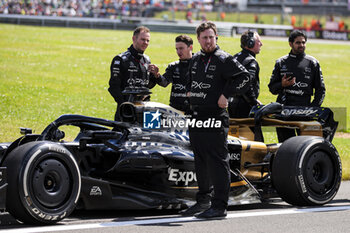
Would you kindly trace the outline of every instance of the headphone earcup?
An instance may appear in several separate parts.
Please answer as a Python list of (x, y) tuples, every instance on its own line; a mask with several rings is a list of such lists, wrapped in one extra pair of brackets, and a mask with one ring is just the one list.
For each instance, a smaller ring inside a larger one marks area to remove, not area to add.
[(247, 42), (247, 47), (249, 48), (253, 48), (255, 46), (255, 42), (254, 38), (249, 38)]
[(247, 47), (249, 48), (253, 48), (255, 46), (255, 42), (254, 33), (250, 31), (248, 32)]

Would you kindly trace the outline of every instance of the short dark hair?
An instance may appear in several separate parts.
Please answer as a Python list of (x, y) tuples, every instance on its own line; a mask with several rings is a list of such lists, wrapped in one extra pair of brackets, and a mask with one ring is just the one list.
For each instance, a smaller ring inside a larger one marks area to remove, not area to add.
[(293, 43), (296, 38), (300, 36), (304, 37), (305, 39), (305, 41), (307, 41), (307, 37), (302, 31), (298, 30), (294, 30), (294, 32), (293, 30), (289, 36), (289, 42)]
[(150, 29), (144, 26), (140, 26), (136, 28), (133, 33), (133, 36), (137, 36), (136, 37), (142, 32), (144, 32), (149, 33), (150, 31)]
[(185, 43), (188, 47), (192, 45), (193, 45), (193, 41), (192, 38), (187, 35), (180, 35), (175, 38), (175, 42), (181, 42)]
[(197, 37), (199, 37), (201, 32), (202, 32), (208, 29), (212, 29), (213, 30), (215, 34), (217, 34), (217, 30), (216, 26), (213, 22), (207, 21), (209, 22), (204, 22), (199, 25), (196, 29)]

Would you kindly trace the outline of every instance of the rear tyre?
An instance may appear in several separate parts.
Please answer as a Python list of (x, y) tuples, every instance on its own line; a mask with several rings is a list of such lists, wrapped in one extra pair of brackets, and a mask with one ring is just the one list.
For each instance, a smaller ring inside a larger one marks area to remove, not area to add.
[(299, 136), (288, 139), (284, 142), (278, 150), (272, 165), (272, 182), (280, 197), (285, 201), (290, 204), (298, 206), (321, 205), (325, 204), (332, 200), (338, 191), (341, 182), (342, 172), (341, 161), (338, 153), (335, 147), (327, 140), (321, 137), (303, 136)]
[(28, 224), (53, 224), (68, 216), (74, 209), (79, 197), (81, 186), (81, 179), (78, 166), (72, 154), (66, 149), (58, 144), (43, 141), (45, 142), (33, 142), (27, 143), (13, 150), (7, 157), (4, 162), (8, 172), (8, 183), (6, 208), (8, 212), (18, 220)]

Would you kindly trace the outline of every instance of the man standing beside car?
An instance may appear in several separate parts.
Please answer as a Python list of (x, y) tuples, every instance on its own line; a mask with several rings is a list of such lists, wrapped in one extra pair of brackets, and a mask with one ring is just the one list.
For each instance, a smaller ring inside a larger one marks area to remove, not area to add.
[(161, 86), (165, 87), (172, 83), (172, 87), (170, 95), (170, 106), (174, 107), (174, 108), (184, 112), (188, 110), (188, 102), (186, 94), (186, 89), (188, 68), (191, 57), (192, 59), (193, 42), (192, 38), (186, 35), (180, 35), (175, 38), (175, 46), (176, 50), (179, 60), (169, 64), (164, 74), (160, 76), (159, 69), (156, 65), (150, 65), (150, 69), (154, 76), (161, 80), (157, 83)]
[(119, 120), (119, 113), (120, 105), (124, 102), (128, 100), (129, 96), (121, 94), (127, 88), (135, 89), (136, 88), (153, 88), (156, 84), (156, 78), (148, 70), (151, 63), (150, 58), (146, 55), (144, 53), (148, 46), (150, 41), (150, 31), (147, 27), (141, 26), (134, 30), (132, 39), (133, 43), (128, 49), (127, 51), (120, 54), (114, 57), (111, 64), (110, 69), (111, 74), (109, 82), (109, 88), (108, 90), (117, 103), (118, 104), (117, 109), (115, 116), (115, 120)]
[[(325, 86), (319, 62), (313, 57), (305, 54), (307, 37), (303, 32), (296, 30), (289, 35), (289, 43), (291, 50), (289, 54), (282, 57), (277, 60), (268, 86), (271, 93), (278, 96), (277, 98), (277, 102), (287, 105), (294, 106), (306, 106), (319, 107), (323, 102), (325, 95)], [(279, 142), (283, 142), (289, 138), (295, 136), (296, 134), (294, 129), (276, 128), (277, 131)], [(311, 98), (314, 94), (314, 98), (311, 102)]]
[[(248, 87), (250, 77), (247, 70), (229, 54), (220, 49), (217, 45), (217, 29), (215, 24), (211, 22), (204, 22), (196, 28), (197, 38), (202, 50), (195, 54), (191, 60), (189, 67), (189, 82), (186, 87), (190, 102), (190, 108), (192, 112), (192, 120), (197, 123), (193, 126), (189, 126), (189, 134), (191, 146), (194, 152), (195, 168), (199, 190), (196, 196), (196, 203), (181, 214), (185, 216), (190, 216), (194, 215), (199, 218), (205, 218), (209, 219), (226, 217), (230, 187), (230, 173), (227, 142), (229, 119), (227, 111), (228, 102), (227, 98), (233, 93), (244, 93)], [(215, 121), (215, 126), (211, 127), (201, 127), (203, 122), (208, 120)]]
[(242, 51), (234, 55), (234, 58), (238, 60), (250, 73), (250, 86), (246, 92), (240, 95), (237, 95), (229, 99), (229, 105), (228, 110), (230, 118), (248, 118), (251, 108), (256, 105), (261, 104), (258, 100), (259, 93), (260, 89), (259, 74), (260, 69), (257, 61), (255, 57), (260, 51), (262, 44), (259, 34), (257, 32), (249, 31), (245, 31), (240, 38)]

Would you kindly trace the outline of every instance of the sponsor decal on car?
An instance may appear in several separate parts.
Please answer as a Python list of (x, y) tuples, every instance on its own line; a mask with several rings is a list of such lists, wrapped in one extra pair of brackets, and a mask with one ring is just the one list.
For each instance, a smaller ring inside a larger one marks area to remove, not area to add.
[(65, 212), (61, 215), (50, 215), (42, 212), (38, 209), (34, 207), (34, 208), (31, 209), (34, 214), (43, 219), (48, 220), (54, 221), (59, 219), (63, 219), (66, 215), (66, 212)]
[(62, 153), (66, 153), (66, 150), (62, 148), (58, 147), (55, 145), (49, 145), (48, 148), (50, 150), (57, 151), (55, 152)]
[(179, 182), (184, 182), (184, 186), (185, 184), (186, 186), (190, 183), (194, 181), (197, 182), (196, 173), (192, 171), (180, 171), (179, 169), (169, 168), (168, 175), (169, 173), (168, 180), (171, 181), (175, 182), (176, 186)]
[(281, 113), (281, 115), (289, 116), (292, 115), (305, 115), (307, 116), (317, 113), (318, 110), (316, 109), (309, 108), (309, 109), (307, 108), (305, 109), (284, 109)]
[(90, 196), (102, 196), (102, 191), (100, 187), (98, 186), (92, 186), (90, 192)]
[(306, 193), (307, 191), (304, 180), (302, 175), (299, 175), (298, 177), (301, 187), (303, 193)]
[(230, 160), (239, 161), (240, 159), (240, 153), (228, 153), (228, 155)]

